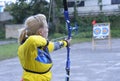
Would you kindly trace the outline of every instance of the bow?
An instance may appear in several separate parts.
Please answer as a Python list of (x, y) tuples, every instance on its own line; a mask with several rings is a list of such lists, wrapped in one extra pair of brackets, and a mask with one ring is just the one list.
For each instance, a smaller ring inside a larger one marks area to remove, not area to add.
[[(73, 29), (71, 29), (69, 17), (67, 4), (67, 0), (63, 0), (64, 10), (64, 16), (66, 21), (68, 32), (68, 39), (72, 38), (71, 37), (71, 30)], [(66, 81), (69, 81), (70, 71), (70, 48), (68, 44), (67, 49), (67, 55), (66, 68), (65, 67), (66, 71)]]

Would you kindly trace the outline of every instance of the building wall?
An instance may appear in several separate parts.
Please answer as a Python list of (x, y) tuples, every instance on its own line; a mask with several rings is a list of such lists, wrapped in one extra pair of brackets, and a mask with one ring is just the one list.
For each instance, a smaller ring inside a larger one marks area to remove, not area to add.
[(0, 12), (0, 21), (1, 21), (4, 22), (2, 21), (12, 20), (14, 18), (8, 13), (10, 12)]
[(102, 0), (102, 4), (105, 5), (111, 5), (111, 0)]
[(98, 4), (98, 0), (84, 0), (85, 2), (85, 6), (97, 6)]
[(20, 34), (20, 30), (25, 27), (24, 26), (23, 24), (16, 24), (14, 25), (5, 25), (5, 35), (6, 33), (5, 37), (8, 38), (18, 38)]
[[(77, 7), (78, 13), (82, 14), (83, 13), (97, 12), (100, 12), (100, 6), (98, 4), (98, 0), (81, 0), (83, 1), (84, 1), (84, 6), (80, 7)], [(119, 4), (111, 4), (111, 0), (102, 0), (102, 6), (103, 4), (102, 11), (108, 13), (113, 13), (115, 11), (119, 11)], [(70, 14), (74, 12), (74, 8), (72, 7), (71, 7), (68, 9)], [(75, 1), (73, 0), (68, 0), (71, 1)], [(79, 1), (80, 1), (80, 0), (76, 0)]]

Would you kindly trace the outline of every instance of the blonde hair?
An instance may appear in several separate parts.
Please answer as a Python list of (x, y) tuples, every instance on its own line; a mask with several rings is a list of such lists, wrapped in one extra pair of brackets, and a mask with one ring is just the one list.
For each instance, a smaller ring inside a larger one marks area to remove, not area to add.
[(43, 28), (46, 27), (47, 24), (46, 17), (44, 14), (39, 14), (32, 16), (28, 17), (25, 21), (25, 27), (21, 32), (20, 36), (19, 37), (19, 43), (21, 43), (25, 40), (26, 40), (27, 37), (32, 35), (36, 35), (37, 30), (39, 30), (39, 28)]

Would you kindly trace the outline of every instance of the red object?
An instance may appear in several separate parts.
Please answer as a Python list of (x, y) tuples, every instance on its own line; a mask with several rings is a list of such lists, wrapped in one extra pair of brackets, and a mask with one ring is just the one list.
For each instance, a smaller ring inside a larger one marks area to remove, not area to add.
[(92, 23), (92, 25), (95, 25), (96, 24), (96, 20), (93, 20)]

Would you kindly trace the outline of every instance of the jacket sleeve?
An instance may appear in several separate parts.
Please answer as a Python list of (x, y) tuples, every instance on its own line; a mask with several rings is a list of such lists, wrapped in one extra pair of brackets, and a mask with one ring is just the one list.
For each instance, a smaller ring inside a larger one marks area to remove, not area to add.
[(34, 36), (31, 36), (26, 40), (24, 44), (26, 48), (27, 47), (31, 47), (32, 49), (36, 49), (38, 47), (43, 47), (47, 44), (47, 40), (41, 36), (36, 35), (32, 35)]
[(59, 49), (63, 47), (66, 47), (67, 46), (67, 42), (64, 40), (60, 40), (62, 41), (52, 42), (50, 41), (48, 45), (49, 52), (51, 52)]

